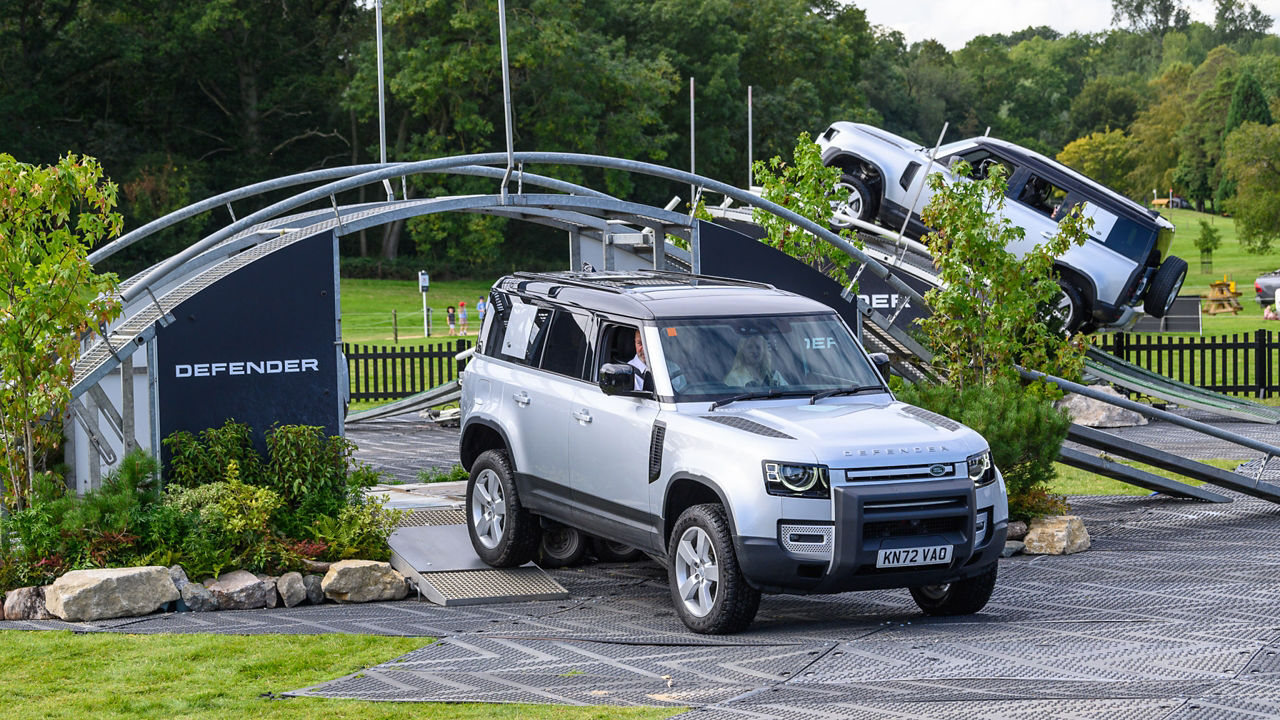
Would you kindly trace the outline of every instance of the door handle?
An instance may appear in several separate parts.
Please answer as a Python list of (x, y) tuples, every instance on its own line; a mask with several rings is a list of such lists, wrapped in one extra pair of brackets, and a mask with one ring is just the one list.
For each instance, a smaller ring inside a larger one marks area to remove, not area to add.
[(530, 403), (530, 396), (525, 392), (521, 391), (512, 395), (515, 402), (521, 407), (526, 406)]
[(588, 424), (592, 421), (592, 417), (588, 410), (583, 409), (581, 410), (575, 410), (572, 414), (575, 419), (584, 424)]
[(1041, 236), (1046, 239), (1052, 239), (1055, 237), (1055, 233), (1048, 231), (1042, 231)]

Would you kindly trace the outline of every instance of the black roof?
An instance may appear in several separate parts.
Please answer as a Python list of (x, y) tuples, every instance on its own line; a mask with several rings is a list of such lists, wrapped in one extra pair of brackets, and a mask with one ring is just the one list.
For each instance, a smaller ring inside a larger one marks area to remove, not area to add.
[(639, 319), (809, 313), (833, 310), (813, 300), (778, 289), (768, 284), (735, 279), (675, 272), (641, 270), (637, 271), (573, 272), (521, 272), (501, 278), (494, 287), (526, 298)]

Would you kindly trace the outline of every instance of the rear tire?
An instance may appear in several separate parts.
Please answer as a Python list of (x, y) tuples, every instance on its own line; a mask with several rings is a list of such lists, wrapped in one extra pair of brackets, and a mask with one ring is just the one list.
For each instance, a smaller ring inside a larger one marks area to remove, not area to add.
[(577, 565), (585, 558), (587, 550), (586, 536), (575, 528), (564, 526), (555, 526), (543, 530), (538, 553), (538, 565), (544, 568), (561, 568)]
[(1145, 296), (1144, 303), (1144, 311), (1149, 315), (1158, 319), (1163, 318), (1171, 307), (1185, 280), (1188, 267), (1186, 262), (1180, 258), (1171, 256), (1164, 261), (1155, 274)]
[(943, 585), (925, 586), (910, 588), (910, 592), (916, 603), (925, 614), (937, 616), (948, 616), (973, 614), (983, 609), (989, 600), (995, 587), (998, 571), (998, 563), (993, 563), (989, 570), (977, 576)]
[(470, 478), (467, 485), (467, 527), (472, 544), (478, 556), (487, 564), (494, 567), (513, 567), (522, 565), (532, 560), (538, 549), (541, 529), (537, 517), (522, 507), (506, 451), (500, 450), (488, 450), (480, 455), (473, 464)]
[(625, 562), (632, 562), (645, 557), (645, 553), (631, 546), (598, 538), (592, 538), (592, 552), (599, 561), (612, 563)]
[(667, 563), (669, 584), (677, 613), (688, 629), (701, 634), (724, 634), (737, 632), (746, 628), (754, 618), (760, 602), (760, 592), (746, 583), (738, 564), (724, 507), (717, 504), (700, 504), (686, 509), (676, 522), (669, 541)]
[(1051, 310), (1051, 314), (1059, 329), (1068, 336), (1076, 334), (1084, 324), (1089, 314), (1089, 310), (1083, 299), (1082, 293), (1070, 283), (1064, 280), (1059, 280), (1060, 294), (1055, 305)]

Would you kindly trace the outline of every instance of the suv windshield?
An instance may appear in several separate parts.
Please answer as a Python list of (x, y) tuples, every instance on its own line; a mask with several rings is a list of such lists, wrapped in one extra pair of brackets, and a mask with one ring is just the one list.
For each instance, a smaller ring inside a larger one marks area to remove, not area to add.
[(834, 313), (796, 316), (760, 316), (662, 320), (657, 322), (669, 374), (677, 401), (714, 401), (749, 393), (777, 391), (786, 395), (809, 395), (835, 389), (883, 385), (878, 373), (868, 361), (844, 325)]

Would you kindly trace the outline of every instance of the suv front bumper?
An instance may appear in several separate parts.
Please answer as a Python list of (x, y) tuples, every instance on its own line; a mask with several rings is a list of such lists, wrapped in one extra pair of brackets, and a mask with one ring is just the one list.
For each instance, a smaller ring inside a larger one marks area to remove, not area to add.
[[(981, 574), (999, 559), (1007, 533), (1007, 519), (991, 522), (992, 508), (977, 508), (988, 517), (981, 537), (975, 538), (975, 491), (971, 482), (966, 478), (940, 482), (922, 483), (915, 487), (901, 484), (877, 487), (872, 483), (832, 488), (835, 517), (833, 541), (829, 557), (786, 549), (780, 537), (739, 537), (735, 543), (739, 564), (748, 583), (764, 592), (821, 593), (945, 584)], [(951, 545), (952, 551), (950, 563), (902, 568), (876, 568), (879, 550), (934, 546)], [(783, 519), (780, 526), (794, 524)]]

